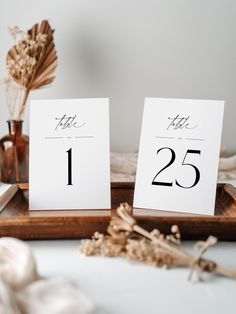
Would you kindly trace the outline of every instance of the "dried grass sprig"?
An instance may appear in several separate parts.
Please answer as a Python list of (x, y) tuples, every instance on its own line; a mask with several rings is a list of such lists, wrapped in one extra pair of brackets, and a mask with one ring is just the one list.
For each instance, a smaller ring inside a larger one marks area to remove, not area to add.
[(11, 119), (21, 120), (24, 113), (26, 104), (29, 94), (32, 90), (39, 89), (52, 83), (55, 77), (55, 72), (57, 65), (57, 55), (55, 47), (53, 35), (54, 31), (46, 19), (39, 24), (35, 24), (31, 29), (26, 32), (21, 31), (18, 27), (11, 28), (9, 30), (16, 43), (9, 51), (7, 55), (7, 62), (8, 78), (4, 80), (4, 86), (6, 93), (6, 97), (9, 110), (10, 118)]
[(81, 240), (80, 251), (86, 255), (119, 256), (123, 256), (129, 259), (142, 262), (159, 267), (186, 267), (190, 268), (189, 280), (192, 278), (195, 271), (198, 280), (202, 280), (202, 274), (204, 271), (221, 275), (236, 279), (236, 271), (224, 268), (213, 261), (203, 258), (203, 255), (210, 246), (214, 245), (217, 241), (216, 237), (209, 236), (206, 241), (197, 242), (195, 248), (197, 251), (196, 257), (191, 255), (181, 247), (181, 238), (179, 230), (177, 226), (172, 226), (170, 235), (164, 236), (157, 228), (149, 232), (138, 225), (136, 221), (132, 216), (132, 208), (126, 203), (122, 203), (117, 209), (117, 216), (112, 217), (108, 229), (108, 235), (103, 235), (96, 232), (92, 240)]

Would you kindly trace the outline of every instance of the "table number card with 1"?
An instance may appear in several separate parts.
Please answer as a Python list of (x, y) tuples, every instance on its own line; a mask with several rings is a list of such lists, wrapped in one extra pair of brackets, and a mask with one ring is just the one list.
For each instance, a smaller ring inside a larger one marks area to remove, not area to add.
[(29, 194), (30, 210), (84, 209), (110, 208), (110, 166), (109, 143), (109, 103), (108, 99), (64, 99), (62, 100), (42, 100), (32, 101), (30, 105), (30, 167)]

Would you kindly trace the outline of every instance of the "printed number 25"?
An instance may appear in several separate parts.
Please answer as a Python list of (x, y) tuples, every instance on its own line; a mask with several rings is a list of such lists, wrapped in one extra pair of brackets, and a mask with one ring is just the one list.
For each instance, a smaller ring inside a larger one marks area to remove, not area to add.
[[(194, 183), (190, 186), (184, 186), (180, 184), (176, 179), (175, 181), (176, 185), (182, 188), (188, 189), (193, 187), (197, 185), (200, 179), (200, 172), (198, 168), (194, 165), (190, 163), (186, 163), (185, 160), (188, 154), (196, 154), (200, 155), (202, 151), (198, 150), (190, 150), (190, 149), (186, 151), (184, 158), (182, 162), (182, 166), (187, 166), (192, 167), (195, 173), (195, 178)], [(168, 150), (171, 152), (171, 156), (170, 160), (155, 176), (152, 181), (152, 185), (169, 186), (173, 186), (173, 182), (166, 182), (156, 181), (156, 179), (161, 172), (162, 172), (174, 163), (176, 156), (174, 150), (168, 147), (164, 147), (157, 150), (157, 154), (158, 154), (163, 150)]]

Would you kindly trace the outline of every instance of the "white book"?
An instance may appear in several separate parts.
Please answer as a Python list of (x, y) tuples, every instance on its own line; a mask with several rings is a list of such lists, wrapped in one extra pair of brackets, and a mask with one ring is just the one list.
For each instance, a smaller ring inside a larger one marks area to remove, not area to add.
[(18, 189), (18, 185), (16, 184), (8, 184), (0, 182), (0, 212), (2, 211), (7, 204), (15, 194), (16, 193)]

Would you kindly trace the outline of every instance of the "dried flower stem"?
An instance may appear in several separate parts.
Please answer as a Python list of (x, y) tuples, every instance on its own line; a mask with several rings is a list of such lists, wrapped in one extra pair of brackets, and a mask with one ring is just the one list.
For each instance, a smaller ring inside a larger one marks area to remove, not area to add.
[[(130, 225), (131, 230), (134, 231), (139, 234), (152, 241), (156, 244), (160, 246), (162, 248), (173, 254), (181, 259), (185, 259), (184, 260), (189, 262), (189, 266), (190, 265), (192, 261), (192, 257), (188, 253), (173, 246), (167, 241), (164, 239), (160, 239), (152, 235), (152, 234), (136, 224), (136, 221), (129, 215), (130, 209), (128, 204), (126, 203), (122, 203), (117, 209), (117, 213), (119, 216), (121, 220), (120, 222), (122, 226), (122, 221), (126, 221), (125, 222)], [(117, 223), (117, 220), (115, 220), (115, 223)], [(115, 225), (111, 221), (111, 224)], [(114, 223), (114, 218), (113, 221)]]
[(15, 166), (16, 178), (16, 182), (17, 182), (21, 181), (19, 179), (19, 168), (18, 159), (17, 152), (15, 144), (13, 147), (14, 151), (14, 158)]
[(160, 240), (152, 235), (152, 234), (144, 229), (137, 225), (134, 225), (132, 230), (152, 241), (159, 246), (165, 250), (170, 252), (174, 254), (180, 258), (185, 260), (187, 259), (189, 260), (189, 264), (191, 263), (192, 259), (191, 255), (184, 251), (174, 247), (169, 244), (169, 243), (162, 239), (163, 240)]
[(225, 276), (227, 277), (236, 279), (236, 271), (234, 270), (223, 267), (217, 264), (216, 263), (216, 267), (214, 271), (214, 272), (220, 275)]
[(21, 104), (19, 113), (18, 120), (21, 120), (23, 116), (25, 109), (26, 103), (29, 95), (29, 91), (27, 88), (24, 93), (23, 100), (22, 99), (22, 104)]
[[(214, 273), (236, 279), (236, 271), (222, 267), (213, 261), (203, 258), (202, 256), (210, 246), (215, 244), (217, 240), (214, 236), (209, 236), (206, 241), (197, 242), (196, 248), (197, 252), (197, 256), (192, 256), (180, 246), (180, 234), (177, 226), (172, 226), (172, 230), (173, 234), (165, 236), (156, 229), (150, 232), (139, 226), (131, 214), (133, 209), (126, 203), (122, 203), (117, 209), (118, 218), (117, 216), (112, 217), (108, 229), (109, 236), (105, 236), (101, 234), (95, 233), (94, 237), (90, 240), (82, 240), (80, 248), (84, 254), (89, 255), (118, 256), (119, 255), (125, 256), (132, 260), (142, 261), (155, 266), (170, 266), (189, 267), (191, 270), (188, 278), (191, 279), (194, 272), (195, 271), (200, 281), (203, 271)], [(139, 234), (140, 238), (136, 239), (131, 238), (133, 233)]]
[(135, 232), (149, 239), (162, 248), (168, 251), (180, 259), (182, 263), (191, 268), (191, 273), (190, 271), (189, 279), (191, 279), (195, 266), (202, 268), (202, 270), (207, 270), (222, 275), (236, 279), (236, 271), (222, 267), (218, 265), (214, 262), (210, 260), (203, 259), (202, 256), (210, 245), (214, 245), (217, 241), (216, 237), (209, 236), (207, 240), (203, 243), (196, 257), (191, 256), (190, 254), (180, 248), (174, 247), (169, 242), (164, 239), (159, 239), (155, 237), (149, 232), (137, 225), (135, 221), (132, 217), (128, 217), (130, 208), (128, 212), (126, 208), (130, 205), (126, 204), (121, 204), (117, 211), (118, 215), (127, 222), (132, 218), (132, 227)]

